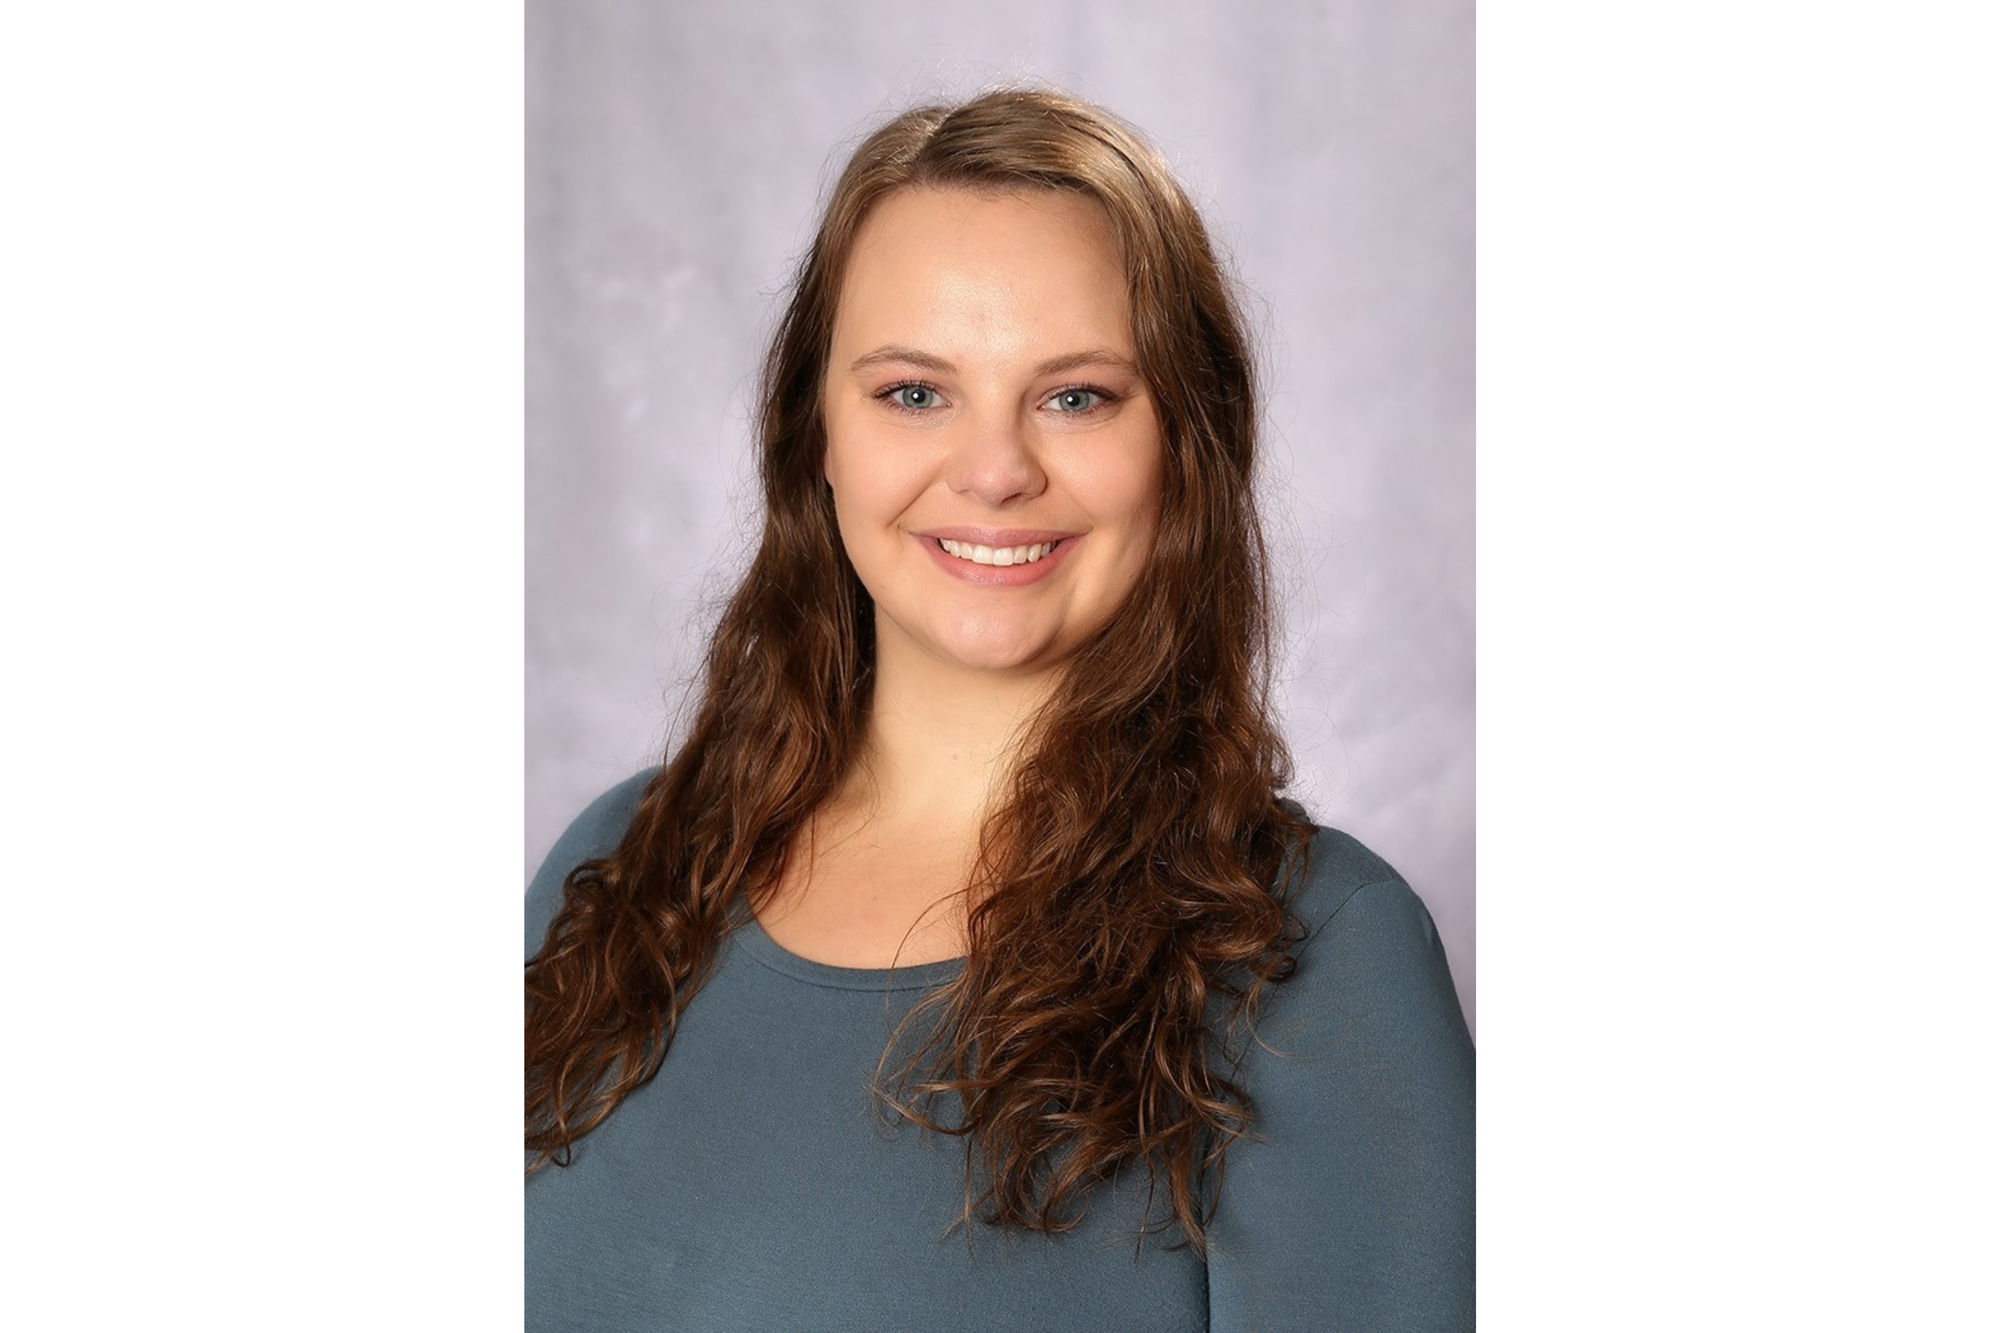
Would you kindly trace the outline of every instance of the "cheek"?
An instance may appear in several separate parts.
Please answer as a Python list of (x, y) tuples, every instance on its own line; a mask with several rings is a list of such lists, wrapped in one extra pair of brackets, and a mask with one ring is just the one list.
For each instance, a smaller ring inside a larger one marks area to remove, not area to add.
[(927, 461), (920, 452), (872, 437), (867, 433), (830, 418), (822, 472), (832, 490), (843, 533), (854, 535), (892, 525), (920, 498), (930, 480)]
[(1164, 487), (1163, 462), (1156, 442), (1140, 439), (1127, 448), (1083, 458), (1071, 472), (1070, 491), (1086, 504), (1098, 525), (1114, 527), (1133, 537), (1150, 537), (1156, 526)]
[(895, 466), (893, 460), (854, 456), (830, 451), (827, 472), (838, 506), (856, 519), (886, 519), (907, 505), (915, 480), (908, 469)]
[(1125, 457), (1115, 475), (1103, 478), (1106, 501), (1115, 509), (1115, 522), (1121, 534), (1125, 557), (1120, 563), (1120, 584), (1127, 589), (1138, 581), (1146, 565), (1150, 562), (1157, 537), (1164, 484), (1164, 460), (1156, 442)]

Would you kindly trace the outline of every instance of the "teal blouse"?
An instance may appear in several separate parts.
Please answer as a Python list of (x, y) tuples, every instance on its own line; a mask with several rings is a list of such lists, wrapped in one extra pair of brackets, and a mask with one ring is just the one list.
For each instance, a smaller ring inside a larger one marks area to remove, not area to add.
[[(749, 920), (725, 939), (710, 979), (688, 1007), (659, 1075), (575, 1147), (573, 1165), (539, 1170), (526, 1185), (526, 1321), (528, 1329), (847, 1330), (1457, 1330), (1473, 1327), (1473, 1051), (1434, 926), (1421, 901), (1388, 865), (1347, 835), (1321, 828), (1295, 909), (1310, 928), (1293, 978), (1270, 992), (1238, 1080), (1256, 1103), (1256, 1139), (1231, 1145), (1206, 1259), (1163, 1234), (1139, 1238), (1149, 1199), (1143, 1172), (1099, 1184), (1077, 1229), (1055, 1237), (952, 1227), (964, 1202), (963, 1144), (888, 1121), (868, 1091), (896, 1023), (925, 992), (959, 974), (959, 960), (882, 971), (827, 966), (787, 953)], [(537, 874), (527, 896), (527, 950), (538, 950), (570, 868), (614, 849), (651, 774), (642, 773), (601, 796), (568, 829)], [(1154, 1226), (1164, 1216), (1164, 1190), (1151, 1201)]]

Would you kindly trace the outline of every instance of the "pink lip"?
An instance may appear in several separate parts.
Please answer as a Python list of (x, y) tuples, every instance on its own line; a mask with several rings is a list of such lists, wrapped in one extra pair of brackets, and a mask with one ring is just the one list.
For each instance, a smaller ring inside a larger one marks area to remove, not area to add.
[[(1004, 529), (973, 527), (943, 527), (910, 534), (948, 574), (964, 582), (988, 587), (1020, 587), (1037, 582), (1052, 574), (1082, 540), (1082, 535), (1051, 530)], [(950, 555), (938, 543), (942, 539), (1000, 548), (1055, 542), (1055, 548), (1036, 562), (1006, 566), (984, 565)]]

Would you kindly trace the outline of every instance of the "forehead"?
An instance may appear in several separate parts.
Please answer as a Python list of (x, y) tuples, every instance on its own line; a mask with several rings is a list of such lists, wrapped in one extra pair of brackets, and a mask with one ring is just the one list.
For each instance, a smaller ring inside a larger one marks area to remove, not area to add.
[(948, 357), (1047, 354), (1051, 342), (1104, 346), (1131, 354), (1126, 277), (1110, 221), (1099, 204), (1084, 196), (1058, 192), (992, 193), (967, 190), (906, 189), (887, 197), (872, 210), (856, 239), (844, 274), (834, 333), (835, 348), (889, 342), (918, 346)]

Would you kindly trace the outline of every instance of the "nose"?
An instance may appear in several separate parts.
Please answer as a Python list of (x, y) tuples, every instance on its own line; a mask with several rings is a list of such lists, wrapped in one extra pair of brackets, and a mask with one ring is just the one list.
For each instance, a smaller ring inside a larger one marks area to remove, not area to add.
[(943, 479), (952, 492), (972, 497), (995, 509), (1034, 498), (1046, 488), (1047, 478), (1032, 448), (1023, 423), (1014, 419), (969, 420), (962, 434), (953, 441), (944, 465)]

